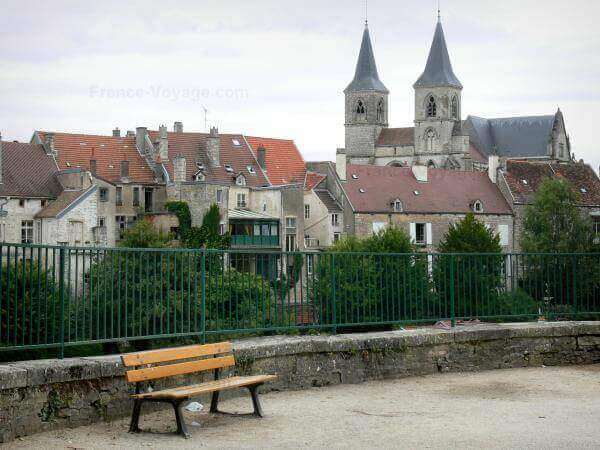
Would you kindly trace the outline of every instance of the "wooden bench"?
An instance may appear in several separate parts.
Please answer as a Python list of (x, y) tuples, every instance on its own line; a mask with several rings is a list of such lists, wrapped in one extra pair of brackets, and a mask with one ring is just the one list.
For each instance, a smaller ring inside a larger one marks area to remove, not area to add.
[[(139, 419), (142, 403), (146, 401), (171, 403), (174, 409), (177, 426), (177, 432), (187, 438), (190, 438), (182, 413), (182, 404), (191, 398), (208, 393), (212, 393), (210, 413), (218, 413), (219, 391), (237, 388), (247, 388), (250, 392), (254, 409), (254, 415), (259, 417), (263, 416), (257, 390), (259, 386), (268, 381), (276, 379), (276, 375), (236, 376), (219, 379), (220, 369), (236, 365), (232, 350), (232, 345), (228, 342), (222, 342), (213, 344), (197, 345), (148, 351), (121, 355), (122, 362), (126, 368), (133, 368), (126, 372), (126, 380), (130, 383), (136, 383), (136, 391), (132, 396), (134, 403), (130, 428), (130, 432), (139, 432)], [(202, 383), (147, 392), (142, 392), (143, 384), (149, 381), (179, 375), (196, 373), (209, 370), (214, 370), (214, 380)]]

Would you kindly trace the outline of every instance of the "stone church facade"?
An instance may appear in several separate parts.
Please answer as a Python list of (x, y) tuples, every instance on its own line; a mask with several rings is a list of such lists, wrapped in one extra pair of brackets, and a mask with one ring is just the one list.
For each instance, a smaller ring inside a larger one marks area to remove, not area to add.
[(346, 155), (347, 164), (367, 164), (400, 166), (425, 165), (435, 168), (462, 170), (486, 170), (489, 154), (496, 154), (502, 158), (526, 158), (571, 161), (570, 145), (562, 114), (559, 109), (554, 115), (488, 119), (472, 116), (462, 119), (462, 85), (454, 73), (447, 48), (441, 21), (438, 19), (425, 70), (413, 85), (415, 100), (414, 127), (390, 128), (388, 112), (389, 91), (379, 78), (368, 27), (364, 29), (360, 51), (354, 78), (344, 91), (345, 99), (345, 149), (338, 149), (338, 154)]

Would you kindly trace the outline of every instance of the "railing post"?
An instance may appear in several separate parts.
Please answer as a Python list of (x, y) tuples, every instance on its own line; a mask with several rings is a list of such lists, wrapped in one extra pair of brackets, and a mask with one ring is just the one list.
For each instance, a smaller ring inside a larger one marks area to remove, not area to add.
[(59, 250), (59, 291), (60, 313), (60, 343), (59, 358), (62, 359), (64, 358), (65, 341), (65, 335), (64, 337), (65, 329), (64, 317), (65, 313), (65, 284), (64, 280), (65, 276), (65, 253), (66, 249), (62, 246)]
[(573, 289), (572, 298), (573, 308), (577, 318), (577, 274), (576, 268), (577, 262), (577, 258), (574, 254), (572, 257), (572, 262), (573, 266), (572, 270), (573, 274)]
[(335, 259), (335, 255), (333, 252), (331, 255), (332, 285), (332, 315), (333, 333), (336, 334), (337, 332), (337, 327), (336, 306), (337, 308), (336, 299), (336, 280)]
[(456, 327), (455, 312), (455, 280), (454, 259), (454, 255), (451, 254), (450, 257), (450, 311), (451, 327)]
[(202, 343), (206, 343), (206, 250), (203, 248), (201, 252), (201, 308), (201, 321)]

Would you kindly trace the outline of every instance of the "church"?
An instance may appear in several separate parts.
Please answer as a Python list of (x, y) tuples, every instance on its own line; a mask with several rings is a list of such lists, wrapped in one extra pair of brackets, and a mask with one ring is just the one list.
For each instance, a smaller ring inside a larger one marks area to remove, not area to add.
[(413, 85), (415, 99), (414, 126), (398, 128), (389, 127), (388, 105), (390, 92), (379, 78), (368, 27), (366, 22), (354, 78), (344, 91), (345, 99), (345, 149), (338, 149), (338, 159), (341, 155), (350, 164), (365, 164), (397, 166), (427, 165), (428, 167), (455, 170), (486, 170), (489, 155), (496, 155), (505, 160), (512, 159), (571, 161), (571, 152), (569, 140), (561, 111), (549, 115), (496, 118), (489, 119), (469, 115), (463, 121), (461, 95), (463, 86), (453, 70), (439, 16), (425, 69)]

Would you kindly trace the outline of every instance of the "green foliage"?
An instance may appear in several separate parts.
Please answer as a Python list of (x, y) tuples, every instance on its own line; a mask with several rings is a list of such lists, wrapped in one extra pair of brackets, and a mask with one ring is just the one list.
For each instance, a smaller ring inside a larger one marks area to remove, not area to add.
[(442, 253), (500, 253), (502, 250), (500, 244), (500, 237), (487, 228), (484, 223), (476, 219), (473, 213), (468, 213), (465, 218), (457, 223), (452, 224), (440, 243), (438, 249)]
[(119, 247), (130, 248), (167, 248), (170, 241), (170, 236), (159, 232), (149, 220), (145, 219), (141, 219), (136, 222), (134, 226), (125, 230), (123, 237), (119, 242)]
[[(321, 319), (326, 323), (333, 323), (334, 313), (336, 322), (348, 325), (356, 323), (407, 320), (418, 317), (423, 318), (434, 313), (436, 307), (427, 273), (428, 269), (427, 255), (413, 255), (415, 249), (405, 232), (395, 227), (390, 227), (370, 237), (363, 239), (349, 237), (338, 242), (325, 253), (319, 256), (316, 265), (316, 277), (313, 296), (321, 312)], [(346, 252), (378, 252), (378, 254), (352, 254)], [(405, 255), (386, 255), (386, 253), (401, 253)]]
[(570, 187), (566, 181), (548, 178), (543, 181), (535, 195), (533, 203), (526, 208), (523, 226), (523, 233), (521, 241), (521, 246), (524, 252), (586, 252), (592, 250), (593, 244), (593, 237), (591, 221), (580, 213), (577, 207), (578, 196)]
[(189, 207), (186, 202), (178, 201), (172, 201), (165, 204), (165, 208), (170, 212), (174, 213), (178, 218), (179, 224), (179, 228), (181, 235), (183, 235), (188, 232), (191, 227), (191, 215)]

